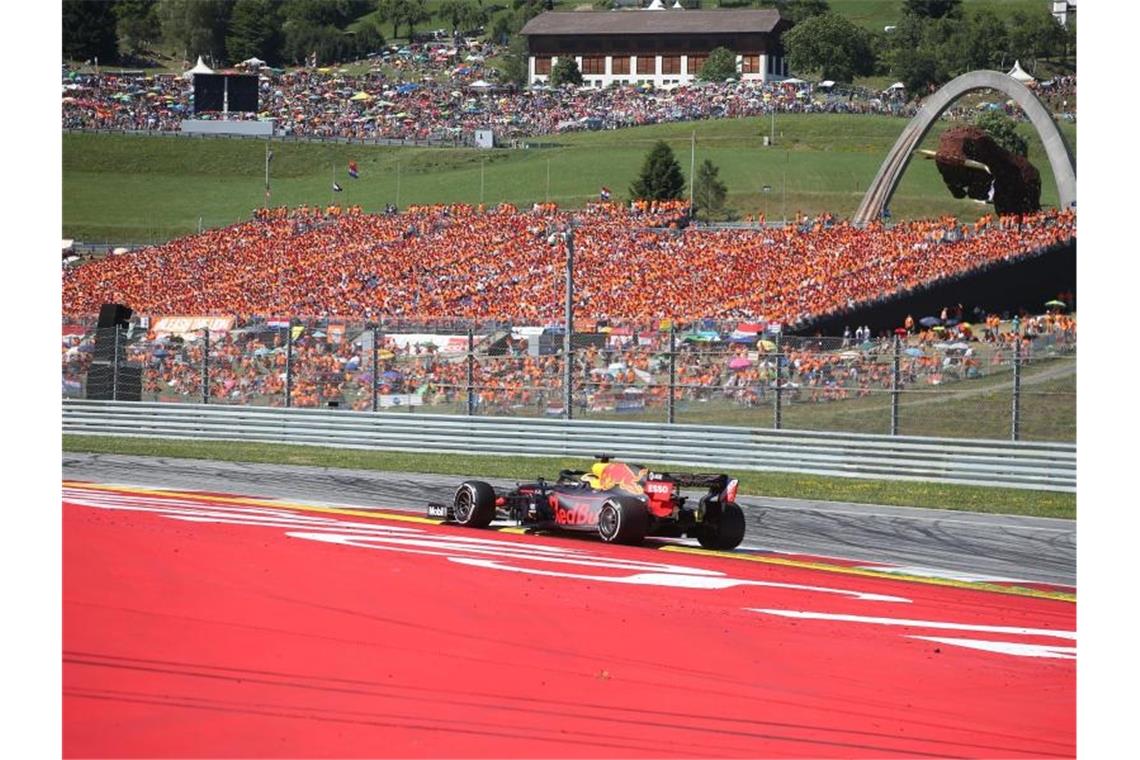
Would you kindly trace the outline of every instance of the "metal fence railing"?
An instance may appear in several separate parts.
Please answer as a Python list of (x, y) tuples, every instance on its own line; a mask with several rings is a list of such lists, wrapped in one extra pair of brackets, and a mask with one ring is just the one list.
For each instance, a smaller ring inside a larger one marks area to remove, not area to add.
[(635, 461), (757, 471), (780, 471), (844, 477), (921, 481), (1074, 492), (1076, 485), (1076, 457), (1074, 444), (987, 441), (792, 431), (755, 430), (741, 427), (583, 420), (562, 420), (373, 412), (354, 413), (325, 409), (277, 409), (196, 404), (68, 400), (63, 405), (63, 429), (66, 434), (136, 436), (177, 439), (302, 444), (362, 449), (525, 456), (590, 457), (601, 451)]
[(128, 328), (95, 330), (89, 321), (66, 325), (62, 353), (63, 395), (68, 398), (114, 398), (256, 407), (319, 408), (503, 417), (568, 417), (586, 420), (614, 420), (950, 438), (1074, 441), (1076, 426), (1076, 345), (1071, 329), (1053, 329), (1014, 338), (1010, 332), (965, 337), (893, 336), (870, 340), (791, 336), (743, 331), (736, 325), (709, 322), (681, 327), (665, 322), (648, 325), (582, 325), (572, 336), (568, 374), (561, 329), (451, 320), (388, 320), (368, 324), (327, 319), (213, 319), (135, 320)]

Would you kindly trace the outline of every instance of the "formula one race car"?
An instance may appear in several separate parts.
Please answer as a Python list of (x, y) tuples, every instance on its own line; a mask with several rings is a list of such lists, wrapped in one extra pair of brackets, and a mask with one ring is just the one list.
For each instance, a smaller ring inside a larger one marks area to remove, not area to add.
[[(624, 544), (639, 544), (645, 536), (695, 537), (704, 549), (731, 550), (740, 544), (746, 531), (743, 510), (735, 503), (738, 481), (723, 474), (701, 474), (654, 472), (638, 466), (610, 460), (603, 454), (589, 471), (563, 470), (555, 482), (540, 480), (500, 492), (485, 482), (470, 480), (459, 485), (452, 504), (429, 503), (427, 514), (456, 524), (485, 528), (498, 516), (534, 530), (562, 530), (597, 533), (603, 541)], [(685, 505), (689, 498), (678, 493), (681, 488), (704, 488), (708, 490), (692, 508)]]

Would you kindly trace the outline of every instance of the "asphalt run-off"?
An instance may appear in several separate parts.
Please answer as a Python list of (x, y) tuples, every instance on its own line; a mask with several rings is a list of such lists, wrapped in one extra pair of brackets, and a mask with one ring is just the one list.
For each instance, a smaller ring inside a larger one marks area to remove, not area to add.
[(267, 499), (65, 482), (63, 502), (63, 744), (65, 756), (308, 757), (1072, 757), (1076, 751), (1076, 603), (1066, 591), (909, 578), (820, 558), (708, 554), (675, 545), (620, 547), (589, 540), (457, 528), (403, 514), (293, 504)]

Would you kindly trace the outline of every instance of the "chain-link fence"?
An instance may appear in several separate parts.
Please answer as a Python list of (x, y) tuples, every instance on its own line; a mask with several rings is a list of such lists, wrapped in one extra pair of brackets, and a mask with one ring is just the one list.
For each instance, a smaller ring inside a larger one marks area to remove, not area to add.
[(983, 337), (884, 336), (877, 339), (784, 336), (747, 323), (702, 322), (678, 327), (666, 320), (649, 324), (581, 323), (572, 335), (568, 394), (564, 329), (452, 320), (384, 320), (370, 324), (329, 319), (212, 319), (135, 320), (126, 328), (94, 329), (94, 319), (65, 324), (62, 369), (64, 396), (220, 404), (400, 411), (440, 414), (544, 416), (948, 437), (1073, 441), (1076, 428), (1076, 331), (1068, 321), (1015, 340), (1013, 332), (990, 331)]

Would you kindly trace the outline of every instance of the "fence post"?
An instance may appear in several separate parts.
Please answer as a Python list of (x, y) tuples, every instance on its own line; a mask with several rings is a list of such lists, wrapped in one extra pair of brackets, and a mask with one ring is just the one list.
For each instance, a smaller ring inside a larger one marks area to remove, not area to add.
[(379, 349), (380, 331), (379, 324), (377, 323), (372, 325), (372, 367), (371, 398), (371, 409), (374, 413), (378, 410), (379, 368)]
[(201, 387), (202, 399), (202, 404), (209, 404), (209, 326), (203, 328), (203, 348), (202, 371)]
[(473, 328), (469, 326), (468, 331), (468, 344), (466, 374), (466, 397), (467, 415), (472, 417), (475, 413), (474, 384), (474, 332)]
[(113, 328), (114, 332), (112, 370), (112, 400), (118, 401), (118, 383), (120, 359), (120, 326), (116, 323)]
[(292, 402), (293, 339), (293, 325), (294, 321), (292, 317), (288, 320), (286, 351), (286, 365), (285, 404), (285, 408), (291, 408)]
[(568, 331), (564, 346), (565, 361), (564, 374), (564, 388), (563, 397), (565, 419), (569, 420), (573, 418), (573, 360), (574, 352), (572, 344), (572, 339)]
[(774, 429), (779, 430), (782, 428), (782, 393), (783, 389), (781, 379), (782, 336), (782, 333), (777, 333), (775, 342), (776, 346), (775, 359), (776, 363), (775, 374), (774, 425)]
[(1014, 341), (1013, 368), (1012, 420), (1011, 427), (1011, 439), (1017, 442), (1020, 438), (1020, 396), (1021, 374), (1021, 340), (1019, 335)]
[(671, 321), (669, 335), (669, 383), (667, 403), (667, 420), (668, 424), (675, 424), (675, 418), (676, 368), (676, 324)]
[(893, 364), (891, 386), (891, 408), (890, 435), (894, 436), (898, 435), (899, 429), (900, 394), (900, 381), (901, 341), (900, 336), (896, 334), (894, 341), (894, 347)]

